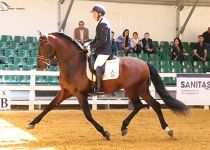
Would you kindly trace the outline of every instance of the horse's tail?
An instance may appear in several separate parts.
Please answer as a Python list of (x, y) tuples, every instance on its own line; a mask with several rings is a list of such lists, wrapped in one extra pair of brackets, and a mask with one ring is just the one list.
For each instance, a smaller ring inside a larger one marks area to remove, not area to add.
[(185, 114), (188, 112), (188, 108), (185, 104), (178, 100), (172, 97), (168, 92), (169, 91), (166, 91), (165, 87), (161, 79), (161, 78), (158, 73), (157, 70), (152, 64), (148, 63), (147, 64), (149, 67), (150, 73), (150, 77), (154, 85), (157, 92), (168, 108), (172, 110), (176, 113)]

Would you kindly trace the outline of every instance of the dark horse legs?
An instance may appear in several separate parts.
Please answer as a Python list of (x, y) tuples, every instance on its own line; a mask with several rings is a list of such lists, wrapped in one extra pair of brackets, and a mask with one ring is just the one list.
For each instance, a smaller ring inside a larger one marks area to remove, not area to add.
[(34, 120), (30, 123), (28, 128), (30, 129), (34, 128), (36, 124), (40, 122), (44, 116), (56, 106), (58, 105), (67, 98), (71, 97), (69, 96), (70, 95), (66, 93), (68, 92), (66, 92), (62, 90), (63, 91), (59, 91), (59, 92), (55, 98), (46, 106), (42, 113), (38, 115), (38, 116), (34, 118)]
[(87, 96), (82, 95), (78, 95), (80, 96), (77, 96), (79, 103), (82, 109), (87, 120), (93, 124), (93, 125), (97, 130), (98, 131), (108, 140), (110, 140), (110, 133), (108, 131), (104, 131), (103, 127), (96, 122), (93, 118), (91, 114), (87, 98)]
[(123, 121), (121, 129), (121, 132), (122, 136), (126, 135), (128, 131), (127, 128), (127, 127), (132, 119), (139, 111), (139, 110), (143, 108), (144, 106), (140, 99), (138, 98), (140, 97), (135, 97), (137, 98), (131, 99), (131, 101), (134, 107), (134, 109), (127, 118)]

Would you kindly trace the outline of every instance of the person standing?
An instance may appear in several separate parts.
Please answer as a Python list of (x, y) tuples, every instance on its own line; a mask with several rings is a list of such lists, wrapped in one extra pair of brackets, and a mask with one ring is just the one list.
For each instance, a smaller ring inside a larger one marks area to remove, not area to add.
[(84, 27), (84, 21), (79, 21), (79, 27), (74, 30), (74, 38), (83, 45), (84, 43), (89, 41), (89, 30), (88, 29)]

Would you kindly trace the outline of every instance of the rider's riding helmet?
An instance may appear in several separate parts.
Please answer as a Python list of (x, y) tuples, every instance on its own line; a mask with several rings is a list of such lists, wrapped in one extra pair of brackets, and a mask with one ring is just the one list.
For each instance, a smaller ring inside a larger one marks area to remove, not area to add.
[(91, 12), (95, 11), (100, 14), (102, 15), (100, 16), (104, 16), (105, 14), (105, 9), (103, 5), (97, 4), (98, 5), (94, 5), (94, 7), (93, 7)]

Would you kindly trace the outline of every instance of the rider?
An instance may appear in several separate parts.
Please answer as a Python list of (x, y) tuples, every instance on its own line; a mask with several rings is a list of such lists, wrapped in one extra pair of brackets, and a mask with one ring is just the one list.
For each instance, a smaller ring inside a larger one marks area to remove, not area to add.
[(111, 38), (111, 32), (109, 23), (107, 21), (104, 16), (105, 14), (105, 8), (101, 5), (98, 4), (93, 7), (91, 12), (92, 12), (93, 17), (98, 23), (97, 27), (96, 28), (96, 35), (94, 40), (89, 43), (85, 43), (84, 45), (86, 48), (89, 44), (91, 49), (95, 49), (96, 60), (95, 61), (94, 66), (94, 70), (96, 70), (96, 93), (100, 94), (102, 91), (102, 82), (103, 68), (106, 61), (112, 53)]

